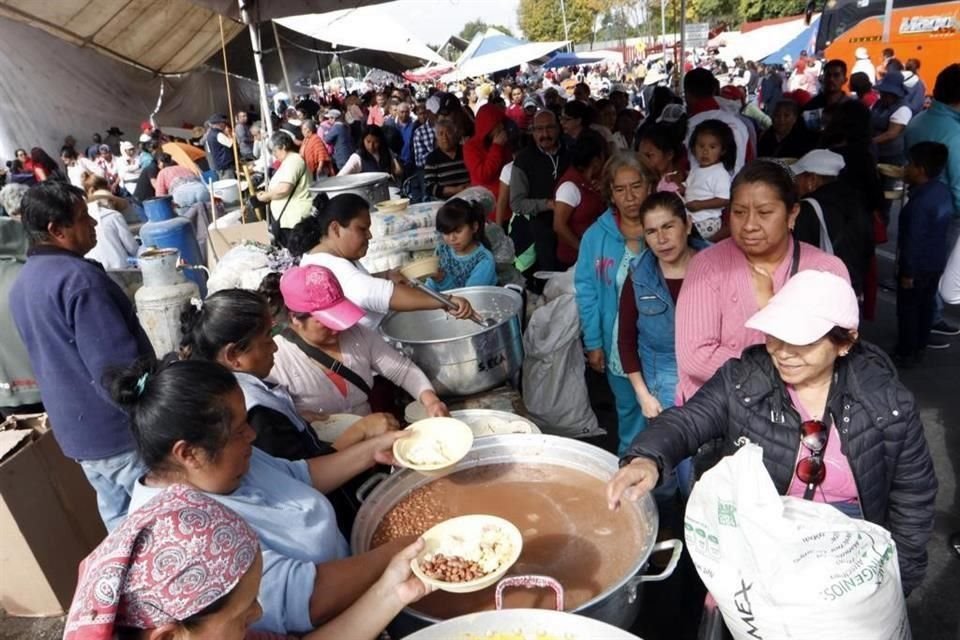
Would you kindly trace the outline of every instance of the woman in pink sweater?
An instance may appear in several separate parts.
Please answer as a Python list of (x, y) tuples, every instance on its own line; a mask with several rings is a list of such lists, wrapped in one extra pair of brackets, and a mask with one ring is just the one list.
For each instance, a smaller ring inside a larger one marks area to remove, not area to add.
[(691, 397), (729, 358), (738, 357), (745, 348), (764, 341), (763, 334), (745, 327), (746, 320), (765, 305), (793, 274), (800, 270), (820, 270), (834, 273), (849, 281), (847, 270), (839, 259), (808, 244), (796, 241), (791, 233), (800, 210), (791, 175), (777, 164), (758, 159), (743, 168), (731, 184), (730, 237), (700, 252), (692, 259), (677, 304), (676, 349), (679, 373), (678, 404)]

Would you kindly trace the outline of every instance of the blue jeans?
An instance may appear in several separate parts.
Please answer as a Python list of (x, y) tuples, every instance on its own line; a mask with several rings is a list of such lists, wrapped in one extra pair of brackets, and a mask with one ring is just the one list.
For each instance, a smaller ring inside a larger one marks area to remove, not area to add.
[(88, 480), (96, 492), (99, 512), (108, 532), (116, 528), (126, 517), (135, 483), (148, 471), (135, 451), (97, 460), (83, 460), (79, 462)]
[[(951, 220), (947, 232), (947, 236), (946, 240), (948, 249), (948, 255), (952, 251), (960, 236), (960, 216), (954, 216)], [(935, 298), (935, 307), (933, 320), (932, 324), (938, 324), (944, 320), (943, 311), (945, 303), (938, 291)]]
[(643, 415), (634, 390), (628, 378), (615, 375), (608, 370), (606, 376), (615, 400), (615, 405), (618, 417), (618, 430), (619, 440), (618, 455), (622, 456), (627, 450), (634, 439), (646, 426), (646, 420)]
[[(648, 371), (644, 373), (645, 381), (651, 393), (657, 398), (663, 410), (674, 406), (675, 395), (678, 382), (678, 374), (675, 368), (661, 366), (654, 371)], [(675, 468), (669, 477), (662, 479), (661, 484), (654, 492), (656, 496), (672, 497), (678, 486), (684, 498), (689, 497), (693, 481), (693, 466), (691, 457), (680, 462)], [(643, 353), (640, 360), (643, 361)]]

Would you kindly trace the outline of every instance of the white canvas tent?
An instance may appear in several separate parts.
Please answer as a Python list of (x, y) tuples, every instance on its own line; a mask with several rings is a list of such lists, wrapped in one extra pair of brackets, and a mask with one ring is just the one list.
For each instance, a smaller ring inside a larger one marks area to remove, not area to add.
[(545, 42), (529, 42), (508, 36), (497, 30), (492, 28), (483, 33), (477, 33), (467, 49), (457, 60), (452, 71), (441, 78), (442, 82), (450, 82), (494, 73), (529, 62), (545, 62), (550, 54), (567, 45), (567, 41)]
[(780, 23), (757, 28), (744, 33), (736, 32), (727, 34), (724, 45), (718, 48), (718, 57), (729, 63), (739, 56), (746, 60), (760, 61), (803, 32), (808, 26), (803, 16), (799, 16), (795, 19)]
[[(0, 96), (0, 157), (9, 158), (17, 146), (41, 146), (55, 156), (65, 134), (76, 135), (82, 145), (90, 134), (116, 124), (131, 139), (136, 139), (138, 123), (147, 119), (157, 102), (164, 75), (164, 107), (157, 119), (162, 124), (201, 123), (213, 110), (223, 111), (226, 104), (224, 75), (205, 73), (182, 75), (197, 69), (221, 48), (220, 13), (237, 18), (241, 4), (235, 0), (0, 0)], [(246, 19), (253, 22), (294, 14), (326, 11), (379, 3), (384, 0), (245, 0)], [(265, 108), (265, 80), (259, 72), (260, 97), (250, 91), (258, 85), (238, 78), (230, 81), (236, 108), (259, 102)], [(244, 25), (225, 17), (222, 22), (226, 41), (242, 33)]]
[[(17, 147), (40, 146), (56, 158), (64, 137), (69, 134), (78, 138), (80, 148), (89, 145), (92, 132), (103, 132), (110, 126), (118, 126), (124, 133), (124, 139), (137, 141), (139, 123), (146, 120), (155, 107), (162, 79), (153, 74), (103, 55), (91, 48), (81, 48), (41, 30), (18, 22), (0, 18), (0, 95), (5, 96), (0, 102), (0, 159), (10, 159)], [(164, 89), (163, 107), (156, 117), (161, 125), (179, 126), (186, 124), (200, 125), (213, 112), (223, 109), (226, 104), (224, 75), (210, 71), (197, 71), (192, 73), (163, 79)], [(259, 101), (257, 83), (239, 78), (230, 78), (234, 105), (246, 106)]]
[[(11, 158), (16, 147), (42, 146), (50, 155), (57, 155), (64, 136), (71, 133), (86, 145), (90, 134), (116, 124), (129, 140), (136, 140), (139, 124), (153, 112), (164, 79), (163, 107), (156, 120), (162, 125), (200, 124), (214, 111), (223, 111), (226, 104), (224, 75), (194, 71), (220, 49), (220, 11), (234, 17), (238, 16), (239, 0), (99, 0), (88, 2), (73, 0), (0, 0), (0, 96), (0, 158)], [(247, 16), (252, 21), (288, 15), (375, 4), (383, 0), (244, 0)], [(257, 84), (235, 77), (230, 83), (236, 109), (253, 103), (265, 104), (265, 89), (257, 96)], [(223, 28), (226, 41), (242, 33), (244, 25), (224, 17)], [(265, 87), (261, 73), (260, 86)]]
[(412, 68), (427, 62), (442, 64), (445, 60), (403, 27), (375, 7), (362, 7), (319, 14), (294, 16), (275, 20), (277, 24), (320, 41), (334, 45), (337, 49), (353, 52), (352, 59), (356, 59), (361, 50), (369, 52), (368, 57), (373, 64), (368, 65), (394, 72)]

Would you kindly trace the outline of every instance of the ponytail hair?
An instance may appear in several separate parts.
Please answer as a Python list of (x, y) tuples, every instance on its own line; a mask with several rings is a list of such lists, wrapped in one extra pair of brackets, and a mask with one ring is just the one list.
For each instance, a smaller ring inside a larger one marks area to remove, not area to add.
[(452, 233), (464, 225), (471, 226), (477, 223), (477, 231), (474, 236), (476, 240), (486, 248), (491, 250), (491, 245), (484, 232), (486, 217), (483, 205), (477, 202), (455, 197), (450, 199), (441, 206), (437, 213), (436, 220), (436, 229), (440, 234)]
[(182, 358), (215, 361), (221, 350), (229, 344), (234, 344), (240, 351), (245, 350), (256, 337), (261, 335), (272, 326), (272, 318), (267, 300), (257, 292), (240, 289), (226, 289), (212, 294), (201, 305), (187, 304), (181, 314), (181, 326), (182, 336), (180, 354)]
[(370, 209), (370, 204), (361, 196), (350, 193), (339, 194), (331, 199), (326, 193), (320, 193), (313, 200), (313, 208), (310, 215), (301, 220), (292, 230), (288, 248), (292, 255), (299, 257), (309, 252), (321, 242), (328, 234), (330, 225), (335, 221), (342, 227), (348, 227), (351, 221)]
[(173, 470), (169, 462), (169, 457), (176, 442), (182, 441), (199, 448), (214, 460), (230, 438), (231, 417), (225, 397), (240, 389), (234, 375), (218, 363), (205, 361), (177, 361), (172, 359), (161, 362), (147, 357), (127, 368), (116, 371), (108, 379), (108, 386), (113, 400), (130, 415), (133, 434), (140, 457), (150, 470), (165, 472)]

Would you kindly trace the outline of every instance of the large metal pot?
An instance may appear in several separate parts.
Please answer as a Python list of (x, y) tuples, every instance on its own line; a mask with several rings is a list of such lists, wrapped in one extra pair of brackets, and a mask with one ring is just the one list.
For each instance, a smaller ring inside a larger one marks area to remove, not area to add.
[[(622, 628), (629, 628), (638, 617), (640, 605), (639, 590), (643, 582), (662, 580), (672, 575), (682, 551), (682, 543), (676, 539), (657, 543), (658, 513), (654, 500), (648, 495), (634, 503), (626, 502), (622, 508), (636, 510), (637, 521), (644, 524), (631, 539), (616, 540), (623, 547), (630, 546), (631, 566), (619, 581), (607, 586), (599, 595), (571, 611)], [(475, 467), (508, 463), (557, 465), (585, 473), (604, 481), (609, 480), (619, 467), (615, 456), (595, 446), (573, 439), (541, 434), (512, 434), (479, 438), (466, 457), (448, 470), (448, 474)], [(409, 470), (404, 470), (387, 477), (366, 496), (358, 495), (363, 501), (353, 528), (351, 542), (354, 553), (367, 552), (379, 524), (387, 513), (412, 491), (433, 481), (437, 477), (428, 477)], [(391, 633), (402, 636), (441, 620), (417, 612), (412, 606), (402, 611), (391, 627)], [(670, 561), (661, 574), (643, 575), (650, 555), (655, 551), (672, 550)]]
[(379, 172), (371, 172), (332, 177), (319, 180), (309, 187), (310, 191), (316, 193), (324, 192), (331, 198), (344, 193), (352, 193), (363, 197), (371, 205), (390, 199), (388, 184), (390, 179), (390, 174)]
[(457, 640), (461, 638), (481, 638), (498, 633), (524, 633), (525, 637), (536, 638), (538, 633), (548, 633), (552, 637), (570, 640), (638, 640), (635, 636), (614, 626), (583, 616), (564, 612), (539, 609), (509, 609), (500, 611), (489, 611), (457, 617), (426, 628), (408, 636), (406, 640)]
[(439, 394), (449, 396), (463, 396), (478, 393), (498, 386), (511, 379), (519, 372), (523, 359), (522, 335), (520, 321), (523, 304), (522, 296), (515, 289), (495, 287), (470, 287), (446, 292), (467, 299), (482, 318), (495, 318), (498, 322), (490, 327), (483, 327), (468, 320), (454, 320), (443, 310), (390, 313), (382, 322), (381, 331), (387, 340), (413, 360), (429, 378)]

